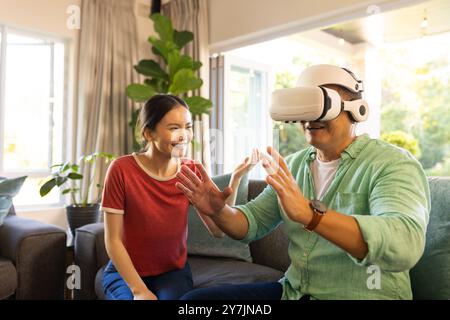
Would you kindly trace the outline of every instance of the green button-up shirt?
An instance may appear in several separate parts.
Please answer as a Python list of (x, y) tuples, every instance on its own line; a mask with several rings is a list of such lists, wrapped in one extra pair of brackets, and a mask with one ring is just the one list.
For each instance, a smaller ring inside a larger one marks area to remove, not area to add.
[[(292, 262), (281, 281), (283, 288), (283, 299), (298, 299), (307, 293), (316, 299), (412, 299), (412, 294), (409, 275), (409, 271), (418, 261), (424, 250), (426, 227), (429, 219), (430, 203), (429, 187), (426, 176), (419, 162), (408, 152), (385, 142), (362, 135), (357, 138), (342, 154), (340, 163), (330, 187), (322, 200), (329, 208), (340, 213), (353, 216), (358, 223), (365, 241), (368, 245), (368, 253), (363, 260), (357, 259), (319, 235), (304, 230), (302, 225), (289, 219), (280, 206), (275, 191), (269, 186), (255, 199), (244, 205), (235, 207), (244, 213), (249, 223), (249, 230), (243, 241), (247, 243), (265, 236), (283, 222), (289, 242), (288, 253)], [(286, 161), (290, 170), (306, 198), (313, 199), (315, 194), (310, 165), (316, 156), (316, 150), (312, 146), (287, 157)]]

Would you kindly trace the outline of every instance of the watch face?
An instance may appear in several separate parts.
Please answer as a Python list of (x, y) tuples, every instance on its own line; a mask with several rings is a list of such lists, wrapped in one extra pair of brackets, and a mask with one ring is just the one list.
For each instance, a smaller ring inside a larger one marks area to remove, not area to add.
[(327, 211), (327, 207), (321, 202), (318, 200), (312, 200), (311, 203), (314, 208), (320, 212), (324, 213), (325, 212)]

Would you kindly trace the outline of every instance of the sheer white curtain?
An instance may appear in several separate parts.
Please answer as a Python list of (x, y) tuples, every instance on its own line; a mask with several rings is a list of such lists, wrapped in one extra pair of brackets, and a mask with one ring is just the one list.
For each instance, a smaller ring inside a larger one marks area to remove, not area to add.
[[(208, 0), (172, 0), (161, 7), (163, 15), (167, 16), (172, 22), (174, 28), (181, 31), (186, 30), (194, 33), (194, 40), (183, 48), (183, 53), (189, 55), (203, 64), (199, 71), (198, 75), (203, 81), (203, 85), (195, 94), (209, 99), (209, 50), (208, 46), (209, 42), (208, 11)], [(209, 120), (209, 115), (204, 114), (200, 117), (194, 118), (194, 138), (197, 142), (195, 145), (192, 155), (194, 159), (202, 162), (209, 174), (211, 171), (210, 139)]]
[[(132, 131), (128, 124), (131, 119), (133, 105), (126, 95), (126, 88), (128, 84), (140, 81), (132, 66), (138, 63), (138, 48), (136, 19), (134, 13), (135, 0), (83, 0), (81, 4), (81, 20), (80, 41), (78, 61), (77, 103), (74, 114), (75, 131), (74, 136), (73, 162), (81, 156), (94, 152), (106, 152), (118, 156), (132, 152)], [(107, 164), (99, 161), (95, 170), (94, 182), (90, 194), (89, 201), (95, 202), (99, 195), (99, 190), (96, 186), (97, 182), (103, 183)], [(89, 177), (92, 173), (89, 168), (82, 168), (82, 174)]]

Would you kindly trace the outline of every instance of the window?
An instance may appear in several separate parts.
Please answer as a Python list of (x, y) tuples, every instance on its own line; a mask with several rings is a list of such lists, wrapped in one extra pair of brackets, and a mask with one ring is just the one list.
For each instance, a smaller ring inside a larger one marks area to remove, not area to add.
[(65, 47), (63, 42), (44, 37), (21, 32), (4, 27), (1, 29), (0, 56), (0, 154), (0, 176), (13, 177), (24, 175), (28, 177), (18, 196), (13, 200), (16, 206), (60, 204), (61, 200), (59, 193), (55, 188), (48, 196), (41, 198), (39, 194), (39, 183), (51, 173), (49, 167), (53, 164), (60, 163), (63, 158), (63, 125), (65, 68)]
[[(449, 127), (450, 117), (449, 107), (450, 103), (450, 47), (442, 44), (450, 42), (450, 32), (441, 34), (385, 45), (380, 50), (380, 59), (383, 71), (382, 86), (381, 127), (382, 138), (398, 145), (410, 151), (421, 163), (428, 176), (450, 176), (450, 131)], [(427, 48), (427, 50), (418, 50), (418, 48)]]
[[(250, 62), (234, 57), (231, 55), (225, 55), (225, 86), (224, 119), (224, 173), (232, 172), (236, 166), (244, 161), (245, 157), (250, 155), (253, 148), (258, 148), (263, 151), (270, 142), (270, 137), (269, 133), (266, 129), (269, 125), (268, 96), (271, 91), (269, 87), (269, 68), (264, 65)], [(264, 173), (262, 167), (258, 166), (248, 174), (250, 178), (264, 178)]]
[[(269, 118), (270, 95), (274, 89), (294, 87), (301, 72), (305, 68), (314, 64), (325, 63), (347, 66), (350, 59), (335, 50), (324, 50), (305, 38), (297, 36), (284, 37), (230, 51), (226, 56), (226, 64), (230, 65), (225, 76), (228, 85), (225, 89), (225, 97), (226, 101), (224, 109), (225, 117), (225, 172), (231, 171), (234, 165), (243, 160), (243, 154), (248, 154), (252, 147), (257, 147), (261, 150), (265, 150), (267, 145), (272, 145), (279, 150), (281, 155), (285, 156), (305, 148), (307, 144), (299, 124), (275, 122)], [(265, 175), (260, 166), (256, 166), (253, 177), (264, 179)], [(257, 138), (237, 130), (241, 128), (248, 128)], [(243, 139), (242, 136), (249, 136), (259, 141), (253, 142), (249, 139)], [(235, 137), (230, 139), (230, 132), (235, 132)]]

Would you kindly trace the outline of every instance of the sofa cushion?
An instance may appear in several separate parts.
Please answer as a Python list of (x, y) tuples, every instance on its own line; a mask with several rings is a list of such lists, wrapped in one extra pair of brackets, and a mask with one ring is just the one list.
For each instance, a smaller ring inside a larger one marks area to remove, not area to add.
[(290, 258), (288, 252), (289, 240), (284, 231), (284, 224), (281, 224), (269, 234), (262, 238), (250, 243), (250, 246), (253, 262), (258, 264), (263, 265), (285, 272), (291, 264)]
[(9, 297), (14, 294), (17, 288), (17, 274), (16, 269), (12, 262), (4, 258), (0, 257), (0, 299), (5, 299)]
[(449, 195), (450, 189), (450, 178), (429, 178), (431, 198), (431, 207), (430, 218), (427, 230), (425, 250), (423, 256), (415, 267), (411, 270), (410, 275), (414, 299), (450, 299), (450, 199)]
[(283, 273), (277, 270), (264, 266), (252, 263), (225, 258), (219, 258), (196, 256), (190, 256), (188, 259), (191, 269), (193, 275), (194, 287), (197, 288), (207, 287), (230, 284), (238, 284), (260, 282), (277, 281), (283, 277)]
[[(194, 288), (198, 288), (216, 286), (230, 284), (239, 284), (259, 282), (264, 282), (277, 281), (283, 277), (283, 272), (264, 266), (252, 263), (226, 258), (195, 256), (189, 256), (188, 260), (193, 276)], [(97, 273), (95, 280), (95, 291), (98, 298), (102, 300), (106, 299), (102, 284), (104, 269), (104, 265)]]
[(5, 217), (9, 214), (12, 206), (12, 198), (17, 195), (21, 188), (27, 176), (23, 176), (16, 178), (8, 179), (4, 177), (0, 177), (0, 225), (2, 225)]
[[(223, 238), (216, 238), (211, 236), (198, 216), (195, 209), (190, 205), (189, 211), (188, 234), (187, 247), (188, 245), (188, 254), (193, 255), (199, 255), (213, 257), (223, 257), (236, 259), (251, 262), (252, 260), (249, 247), (247, 244), (232, 239), (225, 235)], [(238, 191), (236, 200), (236, 204), (243, 204), (247, 202), (248, 196), (248, 178), (247, 175), (242, 178)], [(221, 190), (228, 186), (231, 174), (224, 175), (213, 177), (212, 179)]]

